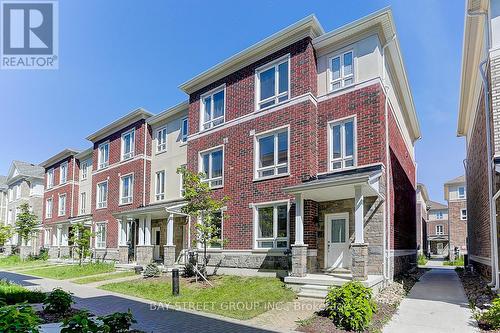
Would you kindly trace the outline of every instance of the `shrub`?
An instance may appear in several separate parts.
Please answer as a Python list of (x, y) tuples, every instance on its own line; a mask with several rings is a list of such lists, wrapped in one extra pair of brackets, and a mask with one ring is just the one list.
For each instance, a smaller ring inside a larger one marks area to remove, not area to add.
[(160, 271), (156, 264), (152, 263), (149, 263), (145, 268), (143, 272), (143, 276), (147, 278), (152, 277), (159, 277), (160, 275)]
[(49, 259), (48, 250), (47, 248), (42, 248), (40, 251), (39, 255), (29, 254), (28, 259), (30, 261), (42, 260), (45, 261)]
[(66, 313), (70, 309), (73, 302), (72, 293), (64, 291), (60, 288), (55, 288), (52, 292), (48, 294), (44, 302), (45, 308), (44, 306), (44, 311), (51, 313)]
[(102, 321), (105, 327), (109, 328), (113, 332), (120, 333), (124, 333), (128, 332), (132, 324), (136, 323), (130, 310), (130, 309), (125, 313), (119, 312), (109, 315), (97, 318)]
[(373, 314), (376, 310), (376, 305), (372, 298), (372, 293), (370, 289), (364, 286), (359, 282), (353, 281), (345, 284), (341, 287), (331, 287), (325, 300), (326, 306), (325, 310), (328, 316), (334, 323), (338, 327), (346, 330), (361, 331), (365, 329), (370, 324)]
[(74, 332), (83, 333), (111, 332), (108, 330), (102, 330), (102, 327), (95, 322), (89, 315), (88, 311), (83, 310), (69, 318), (64, 319), (62, 326), (61, 333), (76, 333)]
[(480, 324), (486, 326), (485, 328), (492, 330), (495, 330), (500, 329), (500, 297), (498, 297), (493, 300), (492, 305), (488, 310), (479, 315), (478, 322), (479, 320)]
[(26, 304), (21, 305), (15, 305), (5, 306), (0, 308), (0, 333), (39, 333), (39, 328), (40, 320), (34, 311), (32, 307)]
[(9, 281), (4, 279), (0, 280), (0, 297), (6, 304), (11, 305), (24, 302), (33, 303), (38, 303), (43, 302), (45, 298), (45, 294), (43, 292), (34, 290), (29, 290), (22, 286)]
[(426, 255), (420, 254), (419, 253), (417, 260), (418, 265), (422, 266), (426, 265), (427, 261), (428, 261), (426, 257), (424, 256)]

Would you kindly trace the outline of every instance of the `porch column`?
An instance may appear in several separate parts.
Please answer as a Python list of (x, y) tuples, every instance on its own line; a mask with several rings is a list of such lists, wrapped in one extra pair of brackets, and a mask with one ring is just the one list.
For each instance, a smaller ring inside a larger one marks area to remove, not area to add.
[(137, 264), (142, 265), (147, 265), (153, 261), (153, 247), (151, 244), (151, 215), (146, 215), (148, 216), (143, 216), (139, 218), (139, 244), (136, 248), (136, 258)]
[(364, 198), (362, 192), (362, 185), (356, 185), (355, 188), (355, 243), (359, 244), (364, 243)]
[(296, 212), (295, 221), (295, 245), (303, 245), (304, 243), (303, 232), (303, 202), (302, 195), (300, 194), (296, 194), (295, 197), (295, 208)]
[(122, 263), (128, 263), (128, 257), (127, 234), (126, 230), (127, 226), (127, 220), (123, 219), (117, 219), (119, 230), (119, 262)]
[(166, 244), (164, 247), (164, 264), (167, 268), (171, 268), (174, 267), (176, 259), (175, 254), (175, 250), (174, 239), (173, 235), (174, 229), (173, 224), (174, 226), (174, 214), (170, 213), (169, 214), (167, 220), (167, 235), (166, 240), (167, 238)]
[(292, 265), (291, 276), (300, 277), (304, 277), (307, 273), (307, 246), (304, 242), (303, 221), (303, 201), (302, 194), (296, 194), (295, 197), (296, 217), (295, 218), (295, 242), (292, 246)]
[(355, 222), (355, 237), (354, 244), (351, 244), (351, 259), (352, 257), (351, 270), (353, 279), (361, 281), (367, 280), (368, 276), (368, 245), (364, 241), (364, 198), (362, 192), (362, 185), (355, 185), (354, 189), (355, 191), (355, 212), (354, 216)]
[(147, 215), (145, 219), (145, 225), (144, 244), (147, 245), (151, 245), (151, 231), (152, 233), (151, 226), (151, 215)]
[(145, 232), (145, 219), (144, 217), (140, 217), (139, 220), (139, 236), (138, 245), (144, 245), (145, 243), (145, 236), (144, 238)]
[(124, 220), (120, 219), (117, 219), (118, 227), (119, 228), (118, 233), (118, 242), (119, 246), (121, 246), (126, 245), (125, 232), (124, 224)]
[(167, 220), (167, 240), (166, 245), (169, 246), (173, 246), (174, 244), (173, 238), (174, 226), (174, 215), (172, 214), (170, 214)]

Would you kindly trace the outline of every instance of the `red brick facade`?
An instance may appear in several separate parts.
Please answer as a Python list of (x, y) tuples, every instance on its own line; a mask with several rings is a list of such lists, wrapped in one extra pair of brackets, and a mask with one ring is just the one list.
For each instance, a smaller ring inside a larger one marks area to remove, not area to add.
[(467, 205), (466, 200), (460, 200), (458, 201), (451, 201), (448, 203), (450, 236), (450, 248), (453, 252), (457, 247), (461, 254), (462, 253), (466, 252), (467, 226), (467, 220), (461, 220), (461, 210), (466, 209)]

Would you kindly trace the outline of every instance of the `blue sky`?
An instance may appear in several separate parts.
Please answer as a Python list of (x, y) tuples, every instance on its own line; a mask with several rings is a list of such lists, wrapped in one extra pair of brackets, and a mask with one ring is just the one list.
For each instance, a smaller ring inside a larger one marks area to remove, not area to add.
[(179, 84), (254, 43), (312, 13), (316, 14), (325, 30), (329, 31), (389, 5), (392, 7), (404, 59), (422, 131), (423, 137), (417, 144), (418, 179), (427, 185), (432, 200), (443, 201), (442, 183), (463, 173), (464, 139), (456, 138), (456, 132), (464, 10), (462, 1), (451, 0), (339, 1), (216, 1), (106, 0), (68, 0), (59, 2), (59, 71), (0, 71), (0, 105), (1, 109), (0, 154), (0, 174), (7, 174), (11, 159), (18, 159), (38, 163), (65, 148), (86, 148), (90, 145), (84, 138), (97, 129), (139, 106), (157, 113), (185, 99), (184, 93), (177, 88)]

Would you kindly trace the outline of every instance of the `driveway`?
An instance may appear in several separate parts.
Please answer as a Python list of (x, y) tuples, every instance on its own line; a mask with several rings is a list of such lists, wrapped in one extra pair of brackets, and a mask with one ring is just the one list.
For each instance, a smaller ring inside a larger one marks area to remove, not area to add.
[(472, 317), (472, 313), (468, 306), (468, 302), (459, 278), (453, 269), (444, 268), (433, 268), (422, 276), (419, 282), (416, 283), (408, 295), (401, 303), (397, 313), (383, 331), (385, 333), (425, 333), (458, 332), (462, 333), (479, 332)]
[(148, 332), (244, 332), (271, 332), (275, 331), (251, 326), (244, 322), (206, 313), (184, 310), (175, 310), (155, 307), (151, 307), (152, 302), (131, 296), (119, 294), (94, 288), (90, 286), (79, 285), (63, 280), (57, 280), (35, 277), (13, 272), (0, 271), (0, 278), (4, 278), (33, 289), (40, 289), (44, 291), (50, 291), (54, 288), (59, 287), (74, 294), (75, 307), (88, 310), (96, 315), (104, 315), (116, 312), (125, 312), (130, 309), (138, 323), (132, 327)]

